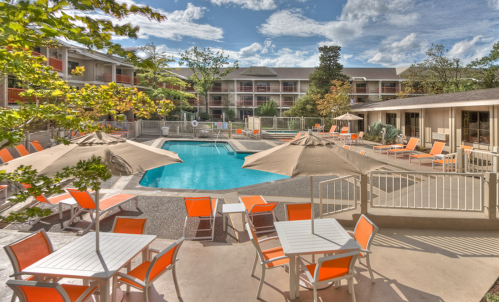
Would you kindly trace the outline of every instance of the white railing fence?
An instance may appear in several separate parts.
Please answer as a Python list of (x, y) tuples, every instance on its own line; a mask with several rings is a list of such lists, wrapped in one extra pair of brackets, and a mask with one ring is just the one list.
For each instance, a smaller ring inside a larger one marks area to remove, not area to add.
[(359, 187), (360, 176), (346, 176), (324, 181), (319, 183), (319, 190), (320, 202), (321, 216), (357, 209), (360, 194)]
[(499, 171), (499, 154), (495, 153), (486, 152), (477, 150), (472, 150), (464, 152), (465, 160), (465, 171), (473, 173), (487, 173), (485, 172), (498, 173)]
[(484, 174), (480, 173), (447, 173), (392, 171), (375, 171), (370, 173), (369, 181), (370, 201), (370, 206), (374, 208), (421, 209), (428, 210), (463, 211), (484, 212)]

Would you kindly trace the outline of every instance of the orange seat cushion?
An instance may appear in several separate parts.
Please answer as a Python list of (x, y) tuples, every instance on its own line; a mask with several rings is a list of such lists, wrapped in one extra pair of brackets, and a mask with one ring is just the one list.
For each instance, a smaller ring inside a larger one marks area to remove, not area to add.
[(243, 203), (247, 211), (249, 212), (253, 206), (254, 205), (262, 205), (266, 204), (265, 200), (260, 196), (250, 196), (246, 197), (240, 197), (240, 199)]
[[(318, 281), (323, 281), (343, 277), (349, 273), (349, 268), (350, 262), (352, 257), (342, 258), (323, 262), (321, 267), (319, 271), (319, 276)], [(313, 278), (315, 278), (315, 271), (317, 263), (311, 264), (306, 266)]]
[(396, 144), (394, 145), (385, 145), (377, 146), (373, 146), (373, 148), (377, 149), (384, 148), (388, 148), (394, 146), (405, 146), (400, 144)]
[[(285, 256), (282, 247), (277, 247), (275, 248), (274, 248), (262, 251), (265, 260), (269, 260), (275, 258), (283, 256)], [(290, 263), (288, 258), (284, 259), (283, 259), (271, 262), (265, 265), (269, 268), (270, 268)]]
[[(126, 274), (143, 281), (144, 281), (148, 269), (151, 263), (150, 261), (144, 261), (144, 262), (132, 270), (128, 273)], [(118, 281), (120, 281), (142, 288), (142, 286), (134, 282), (124, 278), (118, 278)]]
[(128, 194), (120, 194), (122, 193), (100, 200), (99, 205), (100, 210), (103, 211), (108, 209), (119, 204), (131, 199), (131, 198), (136, 197), (136, 195)]
[[(72, 302), (77, 300), (83, 293), (84, 291), (88, 289), (88, 286), (73, 285), (67, 284), (63, 284), (61, 285), (67, 293), (70, 298), (70, 299)], [(85, 298), (81, 300), (84, 301), (85, 301), (85, 299), (91, 295), (93, 291), (86, 295)]]
[(399, 149), (389, 150), (389, 152), (394, 152), (392, 153), (398, 152), (402, 152), (415, 151), (410, 149), (404, 148), (403, 149)]
[(433, 158), (434, 156), (430, 154), (419, 154), (417, 155), (410, 155), (410, 157), (415, 158), (429, 158), (429, 157)]

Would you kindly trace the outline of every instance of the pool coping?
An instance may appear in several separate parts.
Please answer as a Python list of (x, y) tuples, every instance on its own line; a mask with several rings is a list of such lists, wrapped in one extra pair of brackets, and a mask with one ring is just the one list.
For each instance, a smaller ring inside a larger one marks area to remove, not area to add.
[[(130, 180), (125, 187), (125, 189), (136, 189), (148, 191), (176, 192), (183, 193), (208, 193), (217, 194), (238, 193), (238, 190), (247, 189), (251, 189), (256, 188), (260, 186), (268, 184), (270, 182), (265, 182), (252, 185), (222, 190), (210, 190), (188, 189), (162, 188), (147, 187), (140, 185), (140, 182), (144, 176), (146, 172), (142, 172), (134, 175)], [(222, 139), (216, 141), (222, 143), (227, 143), (233, 148), (236, 153), (256, 153), (265, 150), (253, 150), (247, 149), (241, 144), (236, 141), (238, 140), (230, 139)], [(212, 139), (196, 139), (194, 140), (190, 138), (171, 138), (165, 137), (160, 139), (160, 140), (156, 145), (160, 148), (168, 141), (178, 141), (201, 142), (216, 142)], [(284, 179), (274, 180), (273, 183), (277, 183), (286, 182), (295, 179), (290, 177)], [(239, 145), (246, 150), (241, 150), (241, 149), (238, 145)], [(134, 188), (130, 188), (131, 185)]]

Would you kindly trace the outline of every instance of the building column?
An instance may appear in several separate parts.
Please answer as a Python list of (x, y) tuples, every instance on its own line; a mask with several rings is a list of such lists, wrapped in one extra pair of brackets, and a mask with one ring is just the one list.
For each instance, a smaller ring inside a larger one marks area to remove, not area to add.
[(382, 83), (381, 79), (379, 82), (378, 95), (378, 99), (382, 99), (381, 98), (382, 85), (381, 81)]
[(49, 65), (50, 49), (47, 47), (43, 48), (40, 49), (42, 55), (45, 56), (46, 60), (45, 65)]
[(396, 127), (397, 129), (401, 129), (401, 110), (397, 110), (396, 113)]
[(111, 81), (116, 83), (116, 64), (112, 63), (114, 64), (111, 64), (111, 71), (112, 77)]
[(493, 105), (494, 119), (494, 128), (493, 126), (490, 130), (491, 142), (493, 137), (493, 145), (495, 146), (499, 146), (499, 105)]
[[(130, 80), (130, 84), (132, 87), (135, 86), (134, 81), (134, 69), (131, 69), (131, 73), (130, 78), (131, 78)], [(182, 91), (182, 87), (180, 87), (181, 92)]]
[(426, 135), (425, 118), (425, 109), (421, 109), (420, 112), (419, 116), (420, 116), (419, 120), (420, 132), (420, 146), (425, 147), (426, 147), (426, 138), (427, 140), (425, 133)]
[(238, 81), (234, 80), (234, 99), (235, 113), (235, 117), (238, 118), (239, 116), (237, 110), (237, 100), (238, 102), (237, 97), (237, 82)]
[(455, 153), (457, 148), (456, 137), (456, 124), (455, 120), (456, 116), (456, 108), (452, 107), (451, 109), (450, 107), (449, 118), (449, 125), (450, 131), (449, 140), (450, 152)]
[(398, 91), (401, 92), (402, 92), (402, 84), (401, 86), (402, 82), (400, 80), (398, 83)]
[(0, 100), (0, 106), (6, 108), (8, 107), (8, 101), (9, 96), (8, 89), (8, 76), (6, 75), (2, 77), (1, 87), (0, 92), (1, 90)]
[(62, 48), (62, 58), (61, 56), (62, 63), (62, 67), (63, 79), (67, 81), (70, 75), (68, 72), (68, 49), (66, 48)]
[(297, 90), (299, 97), (301, 94), (301, 82), (302, 81), (298, 80), (298, 92)]
[(253, 117), (255, 114), (255, 107), (256, 103), (255, 94), (255, 82), (256, 81), (252, 80), (252, 113)]
[(497, 106), (493, 105), (489, 106), (489, 135), (490, 141), (489, 146), (489, 150), (492, 151), (494, 146), (498, 146), (497, 141), (495, 138), (495, 133), (497, 129), (498, 124), (497, 123), (497, 117), (495, 114), (495, 108), (493, 108)]

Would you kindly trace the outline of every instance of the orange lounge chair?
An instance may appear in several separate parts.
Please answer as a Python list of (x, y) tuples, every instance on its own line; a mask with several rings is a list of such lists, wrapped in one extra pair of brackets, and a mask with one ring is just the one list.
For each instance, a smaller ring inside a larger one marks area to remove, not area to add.
[(181, 296), (176, 274), (176, 261), (178, 261), (177, 256), (184, 239), (183, 237), (182, 237), (165, 249), (161, 251), (153, 249), (149, 249), (149, 254), (156, 253), (158, 254), (150, 261), (144, 261), (130, 272), (124, 273), (119, 273), (113, 277), (113, 284), (120, 286), (123, 284), (127, 284), (127, 294), (129, 291), (129, 286), (131, 286), (142, 291), (144, 296), (143, 301), (149, 301), (148, 293), (149, 289), (156, 280), (165, 273), (170, 270), (172, 271), (173, 279), (176, 292), (179, 299)]
[[(64, 193), (66, 194), (63, 194), (48, 198), (43, 195), (44, 194), (34, 197), (35, 202), (31, 205), (34, 206), (44, 207), (49, 209), (53, 208), (57, 206), (58, 207), (59, 215), (59, 219), (63, 219), (63, 212), (62, 207), (63, 203), (60, 202), (68, 199), (73, 201), (73, 197), (68, 193)], [(75, 214), (74, 213), (74, 204), (69, 204), (71, 207), (71, 215)], [(41, 218), (42, 217), (38, 217), (32, 224), (36, 224)]]
[(6, 200), (8, 196), (8, 186), (6, 185), (0, 185), (0, 191), (3, 192), (4, 192), (4, 199)]
[[(251, 221), (253, 225), (253, 220), (254, 216), (267, 215), (272, 215), (274, 223), (277, 220), (273, 211), (277, 204), (278, 203), (267, 203), (262, 196), (248, 196), (246, 197), (239, 197), (239, 201), (244, 204), (248, 218), (248, 221)], [(273, 224), (269, 226), (265, 226), (255, 227), (254, 226), (255, 230), (260, 229), (262, 230), (255, 233), (273, 232), (275, 229)]]
[(363, 214), (362, 214), (359, 219), (353, 232), (347, 232), (352, 235), (357, 242), (361, 247), (359, 258), (366, 258), (367, 265), (370, 275), (372, 283), (375, 283), (370, 263), (369, 255), (372, 253), (370, 247), (375, 236), (379, 228)]
[(292, 139), (280, 139), (280, 143), (282, 144), (284, 142), (289, 142), (297, 139), (301, 136), (301, 132), (298, 132), (296, 136)]
[(321, 124), (316, 124), (313, 126), (313, 130), (315, 130), (320, 131), (320, 130), (324, 131), (324, 126), (319, 125)]
[(1, 163), (6, 163), (13, 160), (14, 159), (10, 153), (7, 149), (4, 149), (0, 150), (0, 160), (3, 162)]
[(21, 144), (16, 146), (15, 147), (16, 151), (18, 152), (21, 157), (26, 156), (30, 154), (28, 150), (24, 147), (25, 146)]
[(361, 155), (366, 155), (366, 151), (364, 150), (362, 150), (358, 153)]
[(359, 131), (358, 139), (356, 140), (361, 141), (362, 141), (362, 144), (364, 144), (363, 139), (364, 133), (362, 130), (360, 133)]
[(394, 144), (392, 145), (385, 145), (373, 146), (373, 152), (375, 153), (376, 150), (379, 150), (380, 152), (381, 155), (382, 153), (382, 151), (385, 150), (391, 149), (397, 147), (404, 147), (407, 145), (399, 144)]
[(261, 274), (259, 286), (257, 290), (256, 298), (259, 300), (265, 277), (265, 270), (280, 267), (289, 266), (289, 258), (285, 255), (282, 247), (281, 246), (265, 250), (261, 249), (260, 243), (272, 240), (277, 240), (280, 238), (277, 236), (258, 240), (255, 232), (249, 223), (247, 223), (246, 227), (250, 240), (253, 244), (256, 250), (256, 255), (252, 269), (251, 276), (254, 276), (255, 270), (259, 259), (261, 267)]
[[(457, 165), (457, 153), (450, 153), (452, 154), (447, 154), (440, 159), (436, 159), (432, 161), (432, 168), (433, 170), (436, 164), (444, 166), (443, 167), (443, 172), (446, 172), (446, 167), (449, 166), (454, 166), (455, 171), (457, 168), (456, 163)], [(472, 146), (462, 145), (459, 147), (462, 149), (469, 155), (469, 154), (473, 148)]]
[[(87, 233), (95, 223), (94, 212), (95, 214), (96, 204), (89, 192), (85, 191), (80, 191), (76, 189), (67, 189), (67, 190), (75, 200), (79, 204), (80, 208), (72, 217), (67, 224), (62, 230), (68, 229), (83, 230), (82, 228), (70, 227), (71, 223), (83, 212), (88, 212), (90, 215), (92, 221), (89, 225), (84, 231), (84, 233)], [(138, 208), (138, 195), (124, 194), (120, 193), (108, 197), (99, 201), (100, 212), (103, 217), (106, 212), (128, 201), (135, 200), (136, 207)]]
[(343, 149), (344, 147), (345, 149), (350, 150), (351, 148), (351, 146), (347, 145), (343, 145)]
[(30, 144), (32, 147), (36, 152), (40, 152), (44, 150), (44, 149), (40, 143), (36, 140), (31, 142), (30, 143)]
[[(187, 214), (185, 220), (183, 230), (183, 237), (186, 239), (211, 239), (211, 241), (214, 241), (214, 237), (216, 217), (218, 206), (218, 199), (213, 199), (209, 197), (185, 197), (184, 202)], [(211, 231), (211, 236), (193, 237), (186, 237), (186, 232), (188, 219), (196, 218), (199, 220), (208, 220), (210, 224), (210, 228), (204, 229), (199, 229), (196, 231)]]
[(405, 148), (399, 149), (388, 149), (387, 152), (387, 156), (391, 155), (389, 154), (391, 153), (395, 154), (395, 158), (397, 158), (397, 154), (401, 154), (410, 153), (414, 152), (414, 151), (419, 140), (419, 138), (412, 137)]
[(22, 297), (21, 301), (24, 302), (49, 301), (72, 302), (81, 302), (86, 301), (99, 286), (97, 282), (92, 282), (89, 286), (81, 285), (64, 284), (32, 281), (12, 280), (8, 280), (6, 284), (14, 291), (15, 295)]
[(414, 158), (419, 160), (419, 165), (421, 165), (421, 159), (434, 159), (435, 157), (435, 155), (439, 155), (441, 154), (446, 143), (444, 142), (435, 142), (429, 154), (413, 154), (409, 155), (409, 162), (411, 162), (411, 159)]
[(330, 132), (321, 132), (317, 134), (320, 135), (327, 135), (331, 136), (331, 134), (334, 134), (334, 130), (335, 132), (337, 126), (336, 125), (332, 125), (329, 131)]

